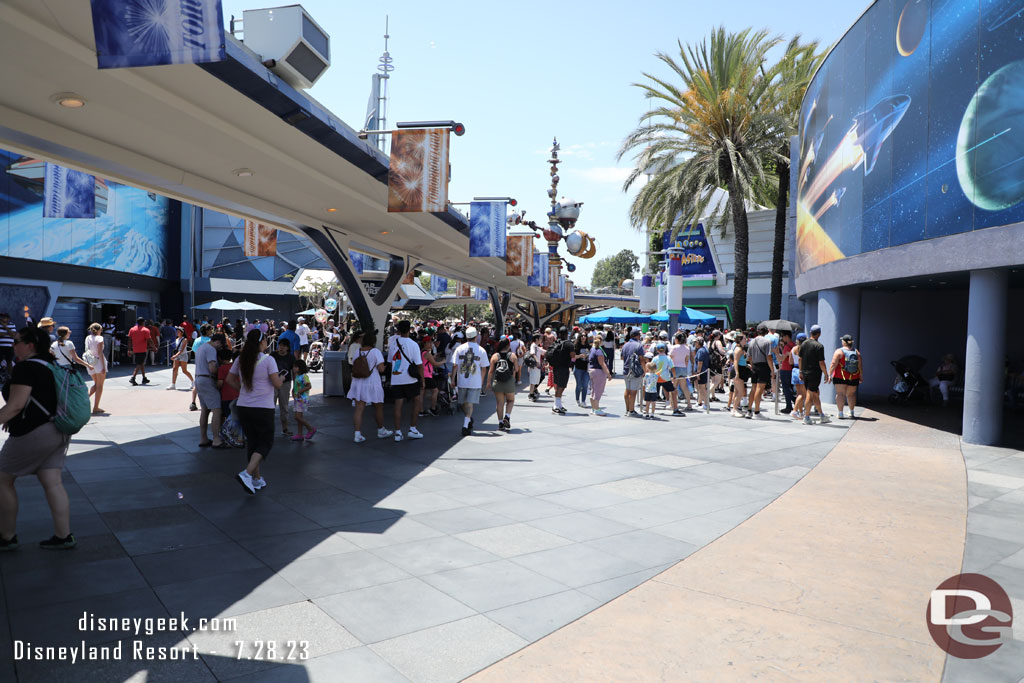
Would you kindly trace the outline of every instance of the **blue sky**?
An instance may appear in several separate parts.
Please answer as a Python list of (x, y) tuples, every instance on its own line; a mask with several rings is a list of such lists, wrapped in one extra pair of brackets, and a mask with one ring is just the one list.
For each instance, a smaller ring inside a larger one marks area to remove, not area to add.
[[(641, 254), (645, 240), (628, 225), (629, 196), (620, 189), (631, 162), (614, 159), (622, 139), (635, 127), (646, 103), (640, 91), (630, 84), (642, 79), (642, 71), (668, 75), (653, 55), (659, 51), (678, 53), (677, 42), (699, 42), (713, 27), (767, 29), (787, 38), (797, 33), (828, 45), (836, 41), (871, 2), (867, 0), (729, 0), (725, 2), (668, 1), (647, 3), (522, 1), (517, 3), (435, 4), (394, 0), (370, 3), (305, 0), (302, 5), (331, 36), (332, 66), (309, 93), (356, 129), (365, 117), (371, 75), (383, 50), (384, 15), (390, 15), (390, 51), (396, 67), (390, 82), (389, 124), (403, 120), (457, 119), (467, 126), (466, 136), (452, 138), (450, 201), (469, 201), (473, 196), (506, 195), (516, 197), (528, 218), (542, 223), (549, 207), (547, 154), (554, 135), (562, 145), (560, 194), (584, 202), (578, 227), (598, 240), (598, 254), (591, 260), (571, 259), (578, 265), (574, 281), (589, 286), (594, 262), (627, 247)], [(242, 0), (223, 0), (225, 17), (265, 5)]]

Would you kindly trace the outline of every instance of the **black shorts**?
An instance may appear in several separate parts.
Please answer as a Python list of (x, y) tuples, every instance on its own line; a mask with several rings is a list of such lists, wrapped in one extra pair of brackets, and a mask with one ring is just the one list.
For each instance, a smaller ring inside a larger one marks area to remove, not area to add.
[(274, 419), (274, 408), (245, 407), (236, 405), (234, 409), (234, 414), (241, 426), (246, 440), (247, 462), (253, 453), (259, 453), (265, 461), (273, 445), (275, 424)]
[(414, 399), (420, 396), (421, 390), (421, 385), (417, 382), (407, 384), (391, 385), (388, 391), (390, 397), (394, 400)]
[(424, 389), (431, 390), (439, 388), (439, 381), (437, 377), (427, 377), (429, 378), (424, 378), (423, 383)]
[(677, 390), (674, 382), (667, 382), (659, 381), (658, 386), (666, 393), (673, 393)]
[(859, 379), (845, 379), (834, 377), (832, 380), (833, 384), (838, 385), (842, 385), (853, 386), (855, 387), (859, 385), (860, 381)]
[(133, 358), (135, 365), (144, 365), (147, 359), (148, 355), (148, 351), (139, 353), (140, 352), (133, 353)]
[(749, 366), (744, 365), (742, 366), (738, 366), (735, 371), (733, 376), (741, 381), (745, 383), (750, 379), (751, 375), (751, 371)]
[(753, 366), (753, 384), (769, 384), (771, 380), (771, 369), (767, 363), (755, 363)]
[(305, 353), (309, 351), (310, 345), (311, 344), (303, 344), (301, 345), (300, 346), (300, 352)]
[(554, 385), (564, 388), (568, 385), (570, 374), (570, 369), (567, 367), (563, 368), (552, 368)]
[(659, 401), (659, 396), (657, 392), (644, 392), (644, 398), (645, 402), (651, 402), (651, 403)]
[(806, 390), (814, 393), (818, 393), (820, 384), (822, 377), (822, 372), (809, 372), (803, 371), (801, 374)]

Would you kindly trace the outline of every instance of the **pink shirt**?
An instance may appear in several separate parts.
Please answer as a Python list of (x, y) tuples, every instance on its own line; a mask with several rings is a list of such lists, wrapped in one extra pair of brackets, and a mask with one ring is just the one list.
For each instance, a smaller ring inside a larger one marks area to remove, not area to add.
[(684, 371), (688, 369), (690, 356), (690, 349), (685, 343), (671, 346), (668, 353), (674, 364), (680, 371)]
[[(240, 394), (236, 405), (243, 407), (267, 408), (274, 409), (274, 395), (276, 390), (269, 378), (278, 371), (276, 362), (269, 356), (265, 354), (260, 354), (253, 372), (252, 385), (251, 390), (246, 388), (244, 381), (240, 388)], [(239, 359), (236, 359), (230, 368), (230, 374), (239, 375), (240, 380)]]

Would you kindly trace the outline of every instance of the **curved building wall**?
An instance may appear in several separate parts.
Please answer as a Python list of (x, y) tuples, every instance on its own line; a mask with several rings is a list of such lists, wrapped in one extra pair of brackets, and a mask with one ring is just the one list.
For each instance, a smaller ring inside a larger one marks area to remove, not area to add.
[[(1000, 232), (1000, 242), (1019, 245), (1003, 253), (1006, 263), (1021, 263), (1021, 225), (980, 236), (979, 231), (1024, 222), (1024, 52), (1020, 51), (1024, 20), (1019, 0), (878, 0), (868, 9), (829, 54), (810, 85), (802, 107), (796, 180), (797, 230), (796, 269), (800, 294), (830, 286), (832, 263), (858, 255), (880, 251), (873, 267), (861, 269), (862, 281), (884, 279), (885, 249), (901, 245), (911, 246), (899, 251), (914, 257), (914, 243), (962, 235), (958, 245), (988, 238)], [(928, 263), (929, 272), (959, 270), (954, 260)], [(896, 267), (889, 277), (904, 276)], [(857, 276), (848, 271), (845, 285)]]

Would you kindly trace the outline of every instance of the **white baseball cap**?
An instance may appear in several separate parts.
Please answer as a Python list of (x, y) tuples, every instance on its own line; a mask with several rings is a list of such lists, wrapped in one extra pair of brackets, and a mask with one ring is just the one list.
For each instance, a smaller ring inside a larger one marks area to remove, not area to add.
[(478, 333), (476, 327), (467, 327), (466, 330), (466, 335), (468, 339), (472, 339), (476, 338)]

